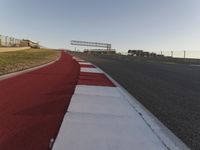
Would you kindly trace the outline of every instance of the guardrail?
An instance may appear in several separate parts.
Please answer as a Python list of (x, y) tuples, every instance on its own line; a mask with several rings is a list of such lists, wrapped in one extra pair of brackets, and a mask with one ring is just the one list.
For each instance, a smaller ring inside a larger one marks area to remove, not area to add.
[(192, 51), (186, 50), (188, 51), (184, 50), (182, 51), (162, 51), (161, 54), (167, 57), (180, 58), (187, 58), (200, 59), (200, 51), (194, 51), (190, 50)]

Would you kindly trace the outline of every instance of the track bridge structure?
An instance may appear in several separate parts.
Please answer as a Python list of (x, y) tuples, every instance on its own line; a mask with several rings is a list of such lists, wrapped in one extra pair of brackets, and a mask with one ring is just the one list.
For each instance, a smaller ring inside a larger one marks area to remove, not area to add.
[(71, 40), (71, 45), (84, 46), (97, 47), (102, 48), (106, 48), (107, 51), (110, 51), (111, 49), (111, 44), (107, 43), (92, 42), (82, 41)]

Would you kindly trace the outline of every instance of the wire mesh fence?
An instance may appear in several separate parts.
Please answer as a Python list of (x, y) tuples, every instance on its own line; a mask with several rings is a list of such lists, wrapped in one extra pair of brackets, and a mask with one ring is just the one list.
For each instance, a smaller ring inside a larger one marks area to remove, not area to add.
[(189, 50), (185, 51), (187, 50), (177, 51), (152, 51), (136, 50), (127, 50), (129, 51), (121, 54), (134, 56), (147, 57), (152, 57), (156, 58), (160, 57), (171, 58), (179, 58), (184, 59), (182, 58), (191, 59), (200, 59), (200, 49), (198, 52), (197, 50), (195, 51)]
[(190, 50), (186, 51), (185, 50), (181, 51), (163, 51), (159, 53), (167, 57), (180, 58), (187, 58), (196, 59), (200, 59), (200, 51), (188, 51)]

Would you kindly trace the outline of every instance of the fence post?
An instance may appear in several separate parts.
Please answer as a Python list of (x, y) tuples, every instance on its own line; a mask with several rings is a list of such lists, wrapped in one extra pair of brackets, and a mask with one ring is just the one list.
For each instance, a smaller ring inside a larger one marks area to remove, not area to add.
[(2, 36), (0, 34), (0, 48), (2, 46), (1, 39)]
[(9, 37), (9, 47), (11, 47), (12, 43), (12, 37)]
[(186, 51), (184, 49), (184, 60), (186, 57)]

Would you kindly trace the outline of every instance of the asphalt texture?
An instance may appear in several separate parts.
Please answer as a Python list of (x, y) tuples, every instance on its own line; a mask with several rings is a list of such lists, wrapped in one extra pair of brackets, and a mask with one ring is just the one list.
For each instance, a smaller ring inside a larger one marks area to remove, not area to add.
[(141, 60), (128, 57), (118, 57), (101, 55), (97, 56), (89, 55), (77, 55), (77, 57), (84, 59), (93, 63), (102, 69), (107, 73), (119, 83), (126, 89), (140, 102), (162, 122), (166, 126), (174, 133), (185, 143), (192, 149), (196, 150), (200, 150), (200, 66), (191, 65), (187, 64), (177, 64), (165, 62), (144, 61), (144, 59)]
[(50, 139), (54, 138), (55, 139), (57, 135), (65, 113), (66, 113), (71, 97), (73, 94), (78, 81), (78, 77), (80, 72), (80, 65), (68, 55), (62, 52), (61, 58), (54, 63), (45, 67), (26, 73), (4, 80), (0, 80), (0, 150), (49, 150)]

